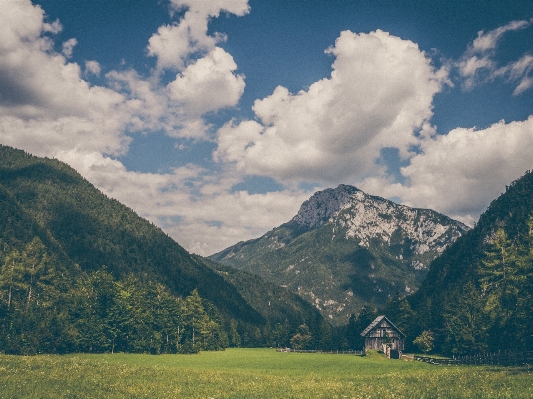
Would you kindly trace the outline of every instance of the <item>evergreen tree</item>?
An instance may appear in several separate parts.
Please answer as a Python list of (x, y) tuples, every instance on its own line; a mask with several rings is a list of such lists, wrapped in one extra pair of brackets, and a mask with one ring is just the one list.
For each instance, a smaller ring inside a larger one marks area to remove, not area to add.
[(350, 350), (360, 350), (362, 346), (361, 345), (362, 340), (360, 334), (364, 330), (360, 328), (360, 323), (358, 323), (357, 318), (355, 314), (351, 314), (346, 329), (346, 338), (348, 346)]
[(325, 320), (323, 320), (320, 326), (320, 334), (318, 342), (318, 346), (317, 349), (328, 351), (333, 349), (332, 334), (332, 328), (330, 323)]
[(233, 319), (232, 318), (230, 322), (229, 337), (229, 345), (232, 347), (239, 347), (243, 344), (241, 342), (241, 338), (237, 328), (237, 322)]
[(285, 339), (286, 334), (284, 330), (284, 326), (280, 323), (277, 323), (271, 331), (270, 336), (270, 343), (272, 346), (277, 348), (285, 345), (286, 337)]
[(455, 303), (450, 303), (445, 316), (447, 339), (446, 337), (447, 352), (455, 354), (470, 354), (483, 353), (488, 349), (487, 342), (487, 322), (484, 312), (484, 304), (481, 294), (476, 288), (473, 283), (469, 282), (462, 290)]

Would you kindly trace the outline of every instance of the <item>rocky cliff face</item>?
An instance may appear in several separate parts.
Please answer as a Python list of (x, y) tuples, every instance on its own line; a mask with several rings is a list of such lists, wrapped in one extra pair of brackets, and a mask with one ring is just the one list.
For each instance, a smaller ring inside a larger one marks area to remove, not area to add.
[(404, 240), (409, 240), (411, 244), (410, 249), (416, 254), (422, 255), (429, 251), (440, 253), (465, 232), (469, 230), (468, 226), (427, 209), (418, 209), (396, 204), (388, 200), (367, 194), (352, 186), (340, 185), (335, 189), (329, 189), (316, 193), (308, 200), (303, 203), (298, 213), (290, 222), (309, 229), (318, 228), (325, 224), (331, 225), (333, 238), (335, 238), (335, 230), (344, 232), (345, 239), (353, 239), (362, 247), (369, 248), (371, 240), (378, 240), (390, 246), (393, 236), (400, 234)]
[(327, 189), (316, 193), (308, 200), (303, 203), (297, 215), (290, 221), (306, 228), (310, 229), (319, 227), (327, 222), (331, 216), (335, 214), (340, 210), (349, 206), (353, 201), (353, 196), (363, 192), (352, 186), (344, 185), (340, 185), (335, 189)]
[(352, 186), (341, 185), (334, 189), (328, 189), (316, 193), (308, 200), (303, 203), (298, 213), (291, 221), (271, 231), (258, 239), (238, 244), (212, 256), (211, 259), (258, 274), (276, 283), (290, 288), (312, 303), (326, 316), (336, 323), (343, 323), (351, 313), (357, 313), (362, 305), (380, 305), (397, 292), (406, 294), (415, 290), (426, 273), (429, 263), (470, 228), (432, 210), (411, 208), (397, 204), (379, 197), (371, 196)]

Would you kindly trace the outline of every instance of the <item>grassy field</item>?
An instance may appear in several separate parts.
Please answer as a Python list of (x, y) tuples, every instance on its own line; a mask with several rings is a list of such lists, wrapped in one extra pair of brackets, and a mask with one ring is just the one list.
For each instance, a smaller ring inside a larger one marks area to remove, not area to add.
[(533, 398), (533, 376), (526, 368), (515, 368), (468, 366), (436, 366), (412, 361), (388, 360), (376, 355), (364, 358), (348, 355), (278, 353), (271, 349), (231, 349), (221, 352), (204, 352), (198, 355), (164, 355), (160, 356), (115, 354), (99, 355), (45, 355), (29, 357), (0, 355), (0, 398)]

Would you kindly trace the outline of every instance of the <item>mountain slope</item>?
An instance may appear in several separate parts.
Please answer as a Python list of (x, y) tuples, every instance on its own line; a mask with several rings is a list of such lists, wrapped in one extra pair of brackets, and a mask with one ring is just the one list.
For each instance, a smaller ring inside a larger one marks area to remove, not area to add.
[(257, 275), (212, 261), (208, 259), (203, 259), (211, 268), (217, 272), (225, 279), (237, 288), (239, 292), (247, 302), (257, 311), (261, 314), (273, 325), (276, 323), (284, 323), (286, 320), (295, 327), (305, 323), (312, 328), (316, 328), (323, 319), (316, 308), (288, 289), (267, 281)]
[(162, 231), (117, 201), (108, 198), (67, 165), (56, 160), (34, 157), (22, 151), (0, 145), (0, 243), (3, 251), (0, 255), (0, 263), (9, 250), (15, 249), (20, 250), (36, 236), (43, 242), (50, 257), (56, 258), (65, 269), (74, 273), (99, 270), (104, 266), (118, 279), (134, 273), (141, 281), (159, 281), (169, 288), (174, 295), (186, 297), (196, 288), (201, 296), (215, 304), (224, 315), (249, 323), (259, 325), (265, 323), (265, 318), (251, 307), (233, 286), (199, 259), (192, 256)]
[(528, 348), (530, 344), (533, 319), (533, 173), (527, 172), (523, 177), (513, 182), (501, 196), (492, 202), (486, 212), (482, 214), (476, 226), (452, 245), (438, 258), (433, 261), (429, 271), (418, 292), (407, 298), (415, 314), (410, 322), (418, 328), (418, 333), (425, 329), (434, 331), (437, 336), (436, 349), (444, 353), (478, 353), (508, 349), (512, 350)]
[(257, 274), (273, 282), (296, 292), (336, 323), (345, 323), (351, 313), (358, 313), (364, 304), (381, 305), (395, 292), (408, 293), (416, 289), (426, 273), (429, 263), (469, 228), (460, 223), (430, 210), (409, 208), (378, 197), (368, 195), (352, 186), (341, 185), (334, 189), (329, 189), (316, 193), (308, 200), (303, 203), (297, 215), (290, 221), (254, 240), (239, 243), (219, 253), (212, 255), (210, 259)]

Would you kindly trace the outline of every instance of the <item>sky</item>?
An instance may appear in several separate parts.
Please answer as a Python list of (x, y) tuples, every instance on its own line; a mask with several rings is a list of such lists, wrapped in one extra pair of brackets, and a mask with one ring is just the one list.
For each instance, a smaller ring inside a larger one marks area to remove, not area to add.
[(533, 3), (529, 0), (490, 1), (352, 0), (23, 0), (0, 0), (0, 143), (68, 163), (104, 193), (118, 200), (161, 228), (189, 251), (208, 256), (240, 241), (255, 238), (291, 219), (315, 191), (348, 183), (368, 192), (409, 206), (433, 209), (472, 226), (504, 188), (533, 167)]

